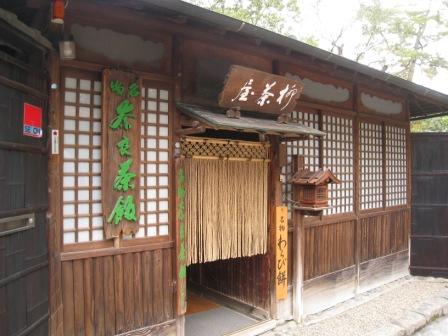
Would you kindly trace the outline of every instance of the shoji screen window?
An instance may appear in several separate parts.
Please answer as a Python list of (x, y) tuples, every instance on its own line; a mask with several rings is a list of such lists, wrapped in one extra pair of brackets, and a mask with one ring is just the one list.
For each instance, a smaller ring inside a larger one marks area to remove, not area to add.
[(361, 185), (360, 192), (361, 196), (360, 205), (361, 210), (373, 209), (378, 208), (382, 208), (383, 204), (383, 148), (382, 144), (383, 140), (382, 135), (382, 128), (381, 124), (374, 123), (360, 122), (360, 163)]
[(157, 85), (146, 85), (142, 88), (141, 125), (141, 186), (140, 197), (141, 201), (140, 208), (140, 227), (137, 237), (144, 237), (165, 236), (169, 234), (169, 174), (170, 168), (169, 155), (170, 151), (169, 140), (169, 91)]
[(63, 179), (62, 183), (63, 193), (63, 240), (64, 244), (103, 240), (103, 226), (101, 198), (101, 82), (99, 78), (77, 75), (66, 75), (64, 79), (64, 95), (62, 125), (62, 151), (63, 165), (62, 169)]
[[(306, 169), (315, 170), (319, 170), (319, 141), (317, 137), (306, 140), (294, 141), (289, 141), (286, 143), (287, 147), (287, 166), (283, 168), (282, 173), (284, 175), (287, 182), (292, 175), (292, 170), (293, 168), (292, 159), (294, 155), (299, 155), (304, 157), (304, 164)], [(292, 114), (292, 118), (291, 122), (295, 122), (299, 124), (317, 129), (319, 128), (319, 116), (317, 112), (311, 111), (294, 111)], [(291, 184), (285, 182), (283, 186), (283, 193), (284, 203), (288, 205), (288, 200), (292, 200), (292, 188)]]
[(401, 127), (387, 126), (385, 127), (386, 146), (386, 206), (390, 206), (405, 205), (407, 202), (407, 172), (406, 149), (406, 129)]
[(323, 139), (323, 167), (329, 169), (341, 180), (341, 184), (329, 184), (329, 202), (330, 208), (325, 210), (324, 214), (329, 215), (347, 213), (353, 212), (354, 196), (354, 158), (353, 135), (353, 120), (350, 118), (324, 114), (323, 117), (323, 127), (322, 131), (327, 134)]

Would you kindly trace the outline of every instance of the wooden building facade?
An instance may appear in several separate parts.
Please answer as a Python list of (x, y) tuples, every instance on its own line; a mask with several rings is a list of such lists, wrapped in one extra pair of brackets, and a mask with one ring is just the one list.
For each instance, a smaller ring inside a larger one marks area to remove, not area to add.
[[(262, 320), (299, 319), (408, 273), (410, 218), (410, 145), (409, 124), (411, 116), (441, 112), (448, 107), (448, 98), (385, 74), (306, 45), (180, 1), (124, 0), (68, 1), (63, 26), (47, 34), (55, 47), (62, 41), (75, 42), (76, 58), (69, 60), (61, 58), (62, 50), (48, 53), (48, 82), (53, 84), (48, 97), (49, 131), (59, 131), (48, 152), (49, 186), (48, 232), (50, 293), (49, 300), (49, 331), (51, 335), (113, 335), (118, 334), (183, 335), (190, 290), (201, 291)], [(303, 91), (286, 125), (263, 113), (244, 113), (236, 127), (214, 117), (225, 79), (234, 64), (303, 84)], [(304, 212), (294, 207), (295, 194), (289, 179), (300, 169), (330, 169), (341, 183), (329, 184), (329, 208), (316, 212)], [(280, 206), (287, 206), (287, 255), (277, 248)], [(278, 262), (286, 266), (284, 293), (280, 296)], [(216, 222), (215, 231), (202, 230), (204, 217)], [(197, 157), (210, 159), (207, 167), (195, 164)], [(256, 120), (270, 125), (242, 126)], [(252, 213), (247, 205), (257, 204), (258, 212)], [(219, 187), (207, 189), (215, 180)], [(236, 226), (224, 229), (220, 223)], [(44, 5), (38, 11), (49, 11)]]

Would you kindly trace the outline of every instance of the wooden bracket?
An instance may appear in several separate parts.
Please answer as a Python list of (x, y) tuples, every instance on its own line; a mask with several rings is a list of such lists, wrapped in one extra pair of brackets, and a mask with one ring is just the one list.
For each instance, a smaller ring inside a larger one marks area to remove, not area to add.
[(196, 127), (183, 128), (176, 130), (176, 134), (180, 136), (185, 135), (200, 134), (205, 132), (206, 131), (206, 127), (201, 125), (194, 126)]
[(289, 122), (290, 122), (290, 113), (284, 113), (280, 114), (277, 118), (277, 123), (281, 123), (285, 124)]
[(239, 119), (241, 117), (241, 113), (238, 107), (234, 109), (229, 109), (226, 111), (226, 115), (228, 118), (232, 118)]

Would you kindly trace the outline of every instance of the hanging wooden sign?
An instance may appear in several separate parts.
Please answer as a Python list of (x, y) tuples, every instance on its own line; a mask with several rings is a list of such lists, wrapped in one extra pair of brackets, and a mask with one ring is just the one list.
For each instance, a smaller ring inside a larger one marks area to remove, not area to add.
[(287, 269), (288, 259), (288, 226), (287, 207), (283, 206), (277, 206), (276, 209), (276, 263), (275, 267), (276, 271), (276, 296), (278, 300), (284, 299), (287, 297), (288, 279)]
[(285, 114), (290, 113), (294, 110), (297, 101), (303, 89), (303, 83), (297, 80), (289, 79), (285, 77), (264, 72), (240, 66), (232, 65), (227, 76), (223, 90), (220, 95), (219, 100), (219, 106), (226, 108), (233, 108), (250, 111), (254, 111), (275, 114)]
[(140, 80), (135, 74), (114, 70), (107, 69), (103, 71), (102, 130), (102, 202), (104, 217), (104, 230), (106, 239), (137, 233), (139, 226), (139, 181), (140, 159)]

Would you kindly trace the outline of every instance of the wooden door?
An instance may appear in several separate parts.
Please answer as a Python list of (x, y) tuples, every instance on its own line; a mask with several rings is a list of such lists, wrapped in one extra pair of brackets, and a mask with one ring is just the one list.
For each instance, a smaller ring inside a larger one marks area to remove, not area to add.
[(448, 155), (448, 133), (421, 133), (412, 135), (413, 164), (412, 199), (412, 222), (411, 245), (411, 271), (412, 275), (448, 276)]
[(9, 26), (0, 24), (0, 335), (48, 335), (48, 268), (47, 235), (47, 145), (47, 80), (44, 72), (45, 62), (45, 51)]

